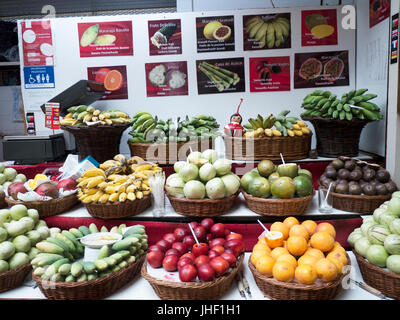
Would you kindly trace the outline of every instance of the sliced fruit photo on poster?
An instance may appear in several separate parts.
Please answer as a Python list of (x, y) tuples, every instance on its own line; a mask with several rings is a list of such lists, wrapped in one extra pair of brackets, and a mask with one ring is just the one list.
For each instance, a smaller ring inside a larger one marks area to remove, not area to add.
[(206, 52), (233, 51), (235, 50), (234, 21), (234, 16), (221, 16), (217, 17), (200, 17), (196, 18), (197, 49), (197, 53)]
[(301, 53), (295, 54), (294, 81), (294, 88), (305, 88), (337, 86), (345, 86), (349, 85), (349, 70), (348, 51), (332, 51), (330, 52)]
[(78, 23), (78, 33), (79, 41), (80, 57), (114, 56), (120, 56), (133, 55), (132, 21), (116, 21), (112, 22)]
[(145, 63), (146, 83), (147, 97), (171, 96), (188, 95), (188, 86), (187, 65), (187, 61), (179, 61), (177, 62)]
[(149, 43), (149, 51), (150, 55), (160, 55), (181, 54), (182, 52), (181, 19), (175, 19), (173, 20), (164, 20), (148, 21)]
[(306, 10), (302, 11), (302, 18), (301, 23), (302, 33), (301, 31), (302, 39), (302, 46), (309, 46), (332, 45), (338, 45), (337, 18), (337, 9), (328, 9), (326, 10)]
[(291, 48), (291, 32), (290, 13), (280, 13), (276, 14), (252, 15), (243, 15), (243, 50), (249, 50), (277, 49), (280, 48)]
[(245, 86), (244, 63), (244, 58), (228, 58), (226, 59), (196, 60), (196, 62), (198, 94), (227, 93), (225, 92), (245, 92)]
[(250, 92), (286, 91), (290, 91), (290, 82), (291, 78), (290, 73), (290, 59), (289, 55), (284, 57), (268, 57), (250, 58), (249, 61), (250, 85)]
[(127, 78), (127, 73), (126, 66), (122, 65), (123, 66), (115, 66), (93, 67), (87, 67), (88, 76), (88, 80), (93, 81), (104, 84), (105, 94), (100, 100), (123, 99), (128, 99)]
[(390, 0), (369, 0), (369, 17), (370, 21), (369, 25), (371, 29), (373, 27), (390, 16)]

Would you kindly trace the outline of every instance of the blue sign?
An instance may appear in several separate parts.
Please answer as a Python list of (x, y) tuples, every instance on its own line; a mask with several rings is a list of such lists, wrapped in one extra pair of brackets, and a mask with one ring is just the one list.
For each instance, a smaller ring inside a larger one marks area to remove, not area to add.
[(54, 66), (34, 66), (30, 67), (24, 67), (24, 77), (25, 89), (38, 89), (55, 88), (54, 70)]

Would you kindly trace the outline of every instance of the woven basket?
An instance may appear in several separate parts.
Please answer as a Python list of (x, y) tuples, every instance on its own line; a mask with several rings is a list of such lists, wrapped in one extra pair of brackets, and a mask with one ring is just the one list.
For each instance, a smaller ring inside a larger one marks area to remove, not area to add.
[[(334, 299), (342, 286), (342, 279), (350, 272), (350, 268), (334, 281), (327, 283), (321, 283), (310, 285), (306, 285), (295, 282), (291, 282), (287, 283), (275, 280), (274, 278), (268, 278), (257, 271), (249, 258), (248, 266), (253, 275), (258, 288), (262, 291), (264, 295), (274, 300), (327, 300)], [(350, 263), (350, 259), (348, 256), (348, 260)]]
[(355, 256), (362, 275), (364, 281), (373, 288), (377, 289), (385, 295), (394, 299), (400, 300), (400, 275), (375, 266), (369, 262), (360, 255), (354, 250), (352, 250)]
[(238, 137), (225, 136), (223, 137), (225, 145), (225, 155), (228, 159), (244, 161), (248, 161), (268, 159), (273, 161), (282, 159), (280, 156), (281, 152), (285, 160), (296, 160), (308, 158), (311, 147), (312, 134), (307, 135), (290, 137), (268, 137), (249, 139)]
[(68, 283), (62, 282), (51, 282), (42, 280), (39, 276), (32, 275), (33, 280), (36, 282), (40, 290), (45, 296), (47, 299), (56, 300), (98, 300), (103, 299), (111, 295), (134, 279), (135, 276), (139, 273), (145, 258), (144, 254), (139, 260), (116, 272), (113, 272), (109, 275), (88, 281)]
[(148, 281), (157, 295), (164, 300), (216, 300), (226, 293), (230, 288), (235, 278), (236, 274), (242, 263), (244, 258), (244, 254), (242, 254), (238, 257), (236, 267), (232, 269), (229, 273), (220, 277), (213, 281), (203, 282), (176, 282), (163, 280), (152, 277), (147, 272), (147, 261), (144, 262), (141, 271), (142, 277)]
[(30, 263), (28, 263), (16, 269), (1, 273), (0, 274), (0, 293), (3, 292), (13, 289), (22, 285), (29, 273), (31, 272), (32, 268)]
[(354, 119), (350, 121), (346, 120), (341, 120), (329, 118), (302, 116), (301, 118), (305, 121), (310, 121), (313, 125), (316, 133), (317, 149), (318, 156), (325, 157), (336, 157), (345, 155), (346, 156), (358, 156), (359, 152), (359, 142), (362, 130), (371, 120), (366, 120)]
[(88, 156), (91, 156), (100, 163), (104, 162), (109, 159), (112, 159), (115, 155), (120, 153), (119, 149), (122, 133), (132, 124), (123, 124), (125, 125), (101, 126), (61, 126), (60, 128), (69, 132), (74, 136), (80, 160), (84, 159)]
[(131, 156), (138, 156), (146, 160), (151, 162), (155, 162), (159, 164), (173, 164), (177, 161), (181, 160), (185, 161), (190, 152), (190, 149), (201, 152), (207, 149), (215, 149), (215, 139), (209, 139), (197, 140), (186, 142), (179, 142), (157, 143), (134, 143), (128, 142), (130, 150)]
[(238, 194), (222, 199), (215, 200), (211, 199), (205, 199), (197, 200), (182, 198), (178, 198), (172, 197), (167, 194), (168, 197), (172, 206), (177, 213), (187, 216), (194, 217), (207, 217), (218, 216), (228, 212), (232, 207), (238, 197)]
[(1, 196), (0, 194), (0, 209), (7, 207), (7, 202), (5, 200), (5, 196), (4, 192)]
[(16, 201), (6, 197), (5, 201), (7, 202), (8, 206), (12, 206), (17, 204), (21, 204), (25, 205), (29, 209), (36, 209), (39, 213), (40, 218), (57, 215), (65, 212), (69, 210), (73, 207), (79, 202), (76, 194), (71, 194), (71, 195), (60, 198), (50, 200), (46, 201), (26, 201), (28, 202), (20, 201)]
[(250, 210), (259, 214), (267, 216), (284, 216), (301, 215), (305, 213), (311, 202), (313, 198), (315, 191), (313, 191), (313, 194), (308, 196), (299, 198), (283, 199), (271, 199), (273, 198), (266, 199), (253, 196), (249, 194), (242, 190), (246, 203)]
[(151, 206), (151, 196), (144, 196), (142, 199), (137, 199), (133, 201), (127, 200), (123, 202), (107, 203), (103, 204), (95, 203), (84, 204), (86, 208), (90, 215), (96, 218), (105, 219), (116, 219), (128, 217), (136, 215), (144, 211)]

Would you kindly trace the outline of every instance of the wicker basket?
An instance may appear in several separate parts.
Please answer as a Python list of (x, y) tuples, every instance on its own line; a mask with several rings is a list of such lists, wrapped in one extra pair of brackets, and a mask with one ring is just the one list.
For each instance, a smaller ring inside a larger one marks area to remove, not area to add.
[(249, 139), (238, 137), (225, 136), (223, 137), (225, 145), (225, 155), (228, 159), (244, 161), (248, 161), (268, 159), (273, 161), (282, 159), (280, 156), (281, 152), (285, 160), (296, 160), (308, 158), (311, 147), (312, 134), (307, 135), (290, 137), (268, 137)]
[(40, 290), (45, 296), (47, 299), (56, 300), (98, 300), (103, 299), (111, 295), (134, 279), (135, 276), (139, 273), (145, 258), (144, 254), (139, 260), (118, 271), (103, 277), (88, 281), (68, 283), (62, 282), (51, 282), (42, 280), (39, 276), (32, 275), (33, 280), (36, 282)]
[(142, 199), (137, 199), (133, 201), (127, 200), (123, 202), (107, 203), (104, 204), (94, 203), (85, 204), (85, 206), (90, 215), (96, 218), (105, 219), (115, 219), (124, 218), (136, 215), (144, 211), (151, 206), (151, 196), (144, 196)]
[(325, 157), (351, 156), (358, 156), (359, 152), (359, 142), (362, 129), (371, 121), (367, 120), (354, 119), (350, 121), (346, 120), (341, 120), (329, 118), (302, 116), (301, 118), (312, 123), (315, 129), (317, 145), (317, 150), (318, 156)]
[[(275, 280), (274, 278), (268, 278), (257, 271), (249, 258), (248, 266), (253, 275), (258, 288), (262, 291), (264, 295), (274, 300), (327, 300), (334, 299), (342, 286), (342, 279), (350, 272), (350, 268), (334, 281), (327, 283), (321, 283), (310, 285), (306, 285), (295, 282), (291, 282), (287, 283)], [(349, 256), (347, 261), (350, 261)]]
[(215, 149), (215, 139), (209, 139), (197, 140), (186, 142), (153, 143), (134, 143), (128, 142), (130, 150), (131, 156), (138, 156), (148, 161), (155, 162), (161, 164), (174, 164), (176, 161), (183, 160), (185, 161), (191, 149), (194, 151), (203, 151), (207, 149)]
[(246, 203), (250, 210), (259, 214), (267, 216), (287, 216), (300, 215), (304, 214), (312, 201), (315, 191), (313, 191), (313, 194), (308, 196), (299, 198), (283, 199), (274, 199), (270, 198), (266, 199), (253, 196), (249, 194), (242, 190)]
[(84, 159), (88, 156), (91, 156), (100, 163), (104, 162), (109, 159), (112, 159), (115, 155), (120, 153), (119, 150), (122, 134), (131, 124), (123, 124), (125, 125), (101, 126), (61, 126), (60, 128), (69, 132), (74, 136), (80, 160)]
[(30, 263), (28, 263), (16, 269), (1, 273), (0, 274), (0, 293), (3, 292), (13, 289), (22, 285), (26, 278), (29, 274), (31, 272), (32, 268)]
[(71, 195), (60, 198), (50, 200), (46, 201), (26, 201), (28, 202), (20, 201), (16, 201), (6, 197), (5, 201), (7, 202), (8, 206), (12, 206), (17, 204), (21, 204), (25, 205), (29, 209), (36, 209), (39, 213), (40, 218), (57, 215), (65, 212), (69, 210), (73, 207), (79, 202), (76, 194), (71, 194)]
[(5, 200), (5, 196), (4, 192), (1, 196), (0, 194), (0, 209), (7, 207), (7, 202)]
[(144, 262), (141, 271), (142, 277), (148, 281), (157, 295), (164, 300), (215, 300), (219, 298), (229, 290), (235, 278), (236, 274), (242, 263), (244, 258), (244, 254), (242, 254), (238, 257), (236, 267), (232, 269), (229, 273), (220, 277), (213, 281), (203, 282), (176, 282), (163, 280), (152, 277), (147, 272), (147, 261)]
[(363, 257), (353, 250), (352, 251), (355, 256), (362, 275), (364, 281), (373, 288), (377, 289), (385, 295), (392, 298), (399, 300), (400, 298), (400, 275), (375, 266), (370, 263)]
[(198, 200), (182, 198), (178, 198), (172, 197), (167, 194), (168, 197), (172, 206), (177, 213), (187, 216), (194, 217), (207, 217), (218, 216), (228, 212), (232, 207), (238, 197), (238, 194), (222, 199), (215, 200), (213, 199), (204, 199)]

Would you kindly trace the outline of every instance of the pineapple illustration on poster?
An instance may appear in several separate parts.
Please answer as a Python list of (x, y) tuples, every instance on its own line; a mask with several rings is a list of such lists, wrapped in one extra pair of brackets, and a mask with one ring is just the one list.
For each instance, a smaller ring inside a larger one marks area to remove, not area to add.
[(151, 56), (156, 55), (162, 55), (181, 54), (182, 52), (181, 24), (181, 19), (175, 19), (173, 20), (164, 20), (148, 21), (149, 43), (149, 52)]

